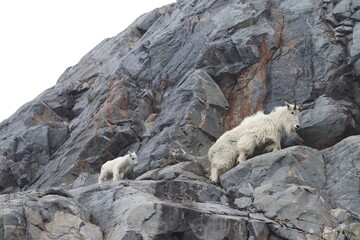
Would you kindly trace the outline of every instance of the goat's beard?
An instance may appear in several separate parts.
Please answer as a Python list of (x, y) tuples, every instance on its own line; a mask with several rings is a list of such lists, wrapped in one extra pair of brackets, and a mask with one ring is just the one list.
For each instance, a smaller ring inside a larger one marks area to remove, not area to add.
[(296, 124), (288, 124), (285, 129), (287, 135), (288, 134), (289, 135), (295, 132), (296, 132), (294, 125)]

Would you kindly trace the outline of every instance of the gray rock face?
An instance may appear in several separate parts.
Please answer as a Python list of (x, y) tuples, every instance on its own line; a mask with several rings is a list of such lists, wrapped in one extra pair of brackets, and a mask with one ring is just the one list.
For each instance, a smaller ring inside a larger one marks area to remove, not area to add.
[(359, 159), (360, 147), (360, 136), (353, 136), (344, 140), (332, 147), (324, 150), (323, 153), (326, 160), (326, 169), (328, 177), (327, 176), (326, 188), (331, 198), (334, 205), (351, 212), (359, 216), (360, 214), (360, 193), (358, 190), (360, 186), (360, 163)]
[(285, 183), (301, 185), (306, 185), (315, 188), (324, 188), (326, 183), (325, 168), (325, 163), (321, 152), (307, 147), (293, 147), (267, 154), (263, 154), (253, 158), (237, 166), (221, 176), (220, 180), (223, 187), (232, 193), (235, 194), (234, 197), (240, 197), (245, 189), (251, 186), (252, 189), (264, 184), (273, 183)]
[(3, 173), (0, 177), (0, 189), (7, 191), (12, 191), (22, 189), (26, 189), (28, 185), (38, 178), (39, 178), (42, 173), (39, 169), (49, 163), (51, 157), (61, 146), (67, 139), (69, 135), (68, 124), (63, 122), (58, 123), (48, 123), (30, 127), (16, 135), (8, 135), (5, 139), (9, 140), (0, 147), (2, 154), (1, 168)]
[[(332, 236), (339, 237), (335, 232), (342, 228), (339, 224), (347, 223), (349, 228), (351, 223), (358, 223), (359, 209), (359, 192), (355, 189), (359, 189), (359, 161), (355, 160), (359, 155), (359, 135), (347, 138), (330, 148), (320, 151), (306, 147), (294, 147), (267, 154), (260, 155), (240, 164), (221, 176), (221, 183), (231, 197), (238, 199), (245, 198), (254, 200), (245, 208), (261, 212), (268, 218), (283, 222), (286, 226), (301, 229), (310, 234), (328, 239)], [(342, 210), (337, 210), (333, 207), (337, 207)], [(343, 211), (341, 218), (339, 212)], [(323, 231), (325, 226), (328, 231)]]
[(345, 101), (337, 101), (328, 97), (320, 97), (314, 102), (312, 107), (304, 111), (300, 116), (301, 128), (298, 133), (304, 141), (303, 144), (317, 149), (323, 149), (331, 146), (343, 139), (351, 135), (358, 134), (359, 132), (359, 112), (356, 106), (349, 102)]
[[(76, 189), (70, 192), (88, 209), (92, 209), (92, 214), (94, 223), (103, 229), (107, 229), (104, 233), (104, 239), (222, 239), (226, 237), (230, 239), (236, 239), (247, 238), (248, 234), (245, 230), (248, 219), (246, 213), (235, 210), (221, 204), (221, 200), (227, 201), (222, 189), (206, 184), (200, 183), (200, 184), (183, 181), (167, 181), (163, 182), (145, 181), (128, 182), (103, 184), (100, 187), (95, 185), (90, 188)], [(90, 199), (97, 199), (97, 201), (90, 201)], [(244, 231), (237, 231), (240, 227)]]
[(291, 227), (305, 230), (307, 232), (316, 236), (322, 236), (322, 226), (333, 227), (337, 226), (335, 219), (330, 213), (331, 205), (325, 201), (321, 194), (314, 189), (309, 187), (290, 184), (264, 184), (254, 190), (254, 200), (253, 204), (255, 209), (264, 213), (265, 216), (271, 219), (277, 219), (286, 225)]
[(99, 240), (103, 239), (102, 233), (99, 227), (90, 222), (90, 213), (74, 199), (56, 194), (51, 194), (42, 195), (45, 193), (39, 192), (25, 192), (14, 194), (4, 195), (0, 196), (1, 199), (0, 204), (1, 209), (0, 216), (0, 238), (3, 239), (79, 239), (86, 239)]
[[(352, 136), (359, 134), (360, 75), (360, 3), (355, 0), (297, 1), (287, 0), (211, 1), (181, 0), (143, 15), (123, 32), (98, 44), (74, 66), (67, 69), (60, 77), (56, 85), (25, 105), (0, 125), (0, 237), (6, 239), (300, 239), (355, 239), (360, 237), (358, 136)], [(209, 167), (207, 152), (209, 148), (223, 132), (240, 124), (243, 119), (259, 110), (267, 112), (286, 102), (304, 103), (305, 109), (300, 118), (301, 128), (298, 134), (284, 140), (283, 150), (257, 156), (237, 166), (221, 176), (221, 186), (213, 186), (207, 178)], [(139, 164), (128, 169), (125, 176), (128, 180), (112, 183), (96, 184), (101, 165), (106, 161), (125, 154), (128, 150), (137, 152)]]

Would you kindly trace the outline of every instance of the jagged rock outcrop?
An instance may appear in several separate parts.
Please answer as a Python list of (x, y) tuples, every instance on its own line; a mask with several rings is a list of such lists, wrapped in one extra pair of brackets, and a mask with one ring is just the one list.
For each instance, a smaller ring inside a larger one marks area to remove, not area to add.
[(90, 222), (91, 215), (87, 210), (68, 194), (64, 191), (55, 189), (51, 189), (44, 192), (25, 192), (8, 195), (0, 195), (1, 206), (0, 219), (1, 223), (0, 230), (0, 239), (84, 239), (99, 240), (103, 239), (103, 234), (99, 227)]
[(311, 107), (302, 112), (301, 121), (302, 128), (298, 133), (302, 138), (305, 145), (318, 149), (329, 148), (341, 140), (358, 132), (359, 132), (358, 120), (360, 115), (357, 107), (350, 102), (343, 100), (336, 100), (332, 98), (322, 96), (314, 101)]
[[(280, 151), (262, 155), (255, 157), (236, 167), (221, 176), (221, 183), (231, 197), (240, 201), (245, 198), (251, 200), (244, 208), (257, 212), (263, 212), (266, 217), (282, 222), (287, 225), (321, 237), (328, 238), (330, 233), (335, 239), (341, 239), (337, 232), (346, 225), (350, 227), (350, 222), (359, 231), (360, 225), (358, 219), (360, 215), (359, 206), (360, 193), (356, 190), (360, 188), (359, 173), (359, 161), (354, 159), (360, 154), (360, 136), (353, 136), (344, 140), (332, 147), (321, 151), (302, 146), (288, 148)], [(341, 211), (346, 217), (338, 219), (337, 211)], [(325, 225), (328, 232), (323, 232)], [(292, 235), (291, 239), (296, 238)]]
[[(293, 1), (289, 0), (241, 0), (215, 1), (179, 0), (174, 3), (152, 11), (140, 17), (122, 33), (103, 41), (80, 60), (78, 64), (66, 70), (55, 85), (21, 108), (0, 126), (0, 238), (9, 239), (246, 239), (355, 239), (360, 237), (359, 155), (360, 91), (360, 4), (354, 0)], [(304, 110), (300, 118), (301, 128), (298, 134), (283, 140), (283, 150), (254, 157), (230, 170), (220, 177), (221, 186), (212, 185), (207, 178), (209, 164), (206, 157), (208, 149), (221, 134), (237, 125), (247, 116), (259, 110), (270, 111), (285, 101), (303, 103)], [(137, 151), (139, 164), (126, 172), (126, 180), (113, 183), (97, 184), (98, 174), (103, 163), (129, 151)]]

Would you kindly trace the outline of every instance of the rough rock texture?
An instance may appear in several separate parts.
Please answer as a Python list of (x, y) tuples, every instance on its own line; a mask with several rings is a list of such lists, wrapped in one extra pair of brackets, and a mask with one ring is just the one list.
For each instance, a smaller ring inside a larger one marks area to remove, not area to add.
[[(45, 91), (0, 124), (0, 239), (238, 239), (356, 239), (360, 237), (359, 155), (360, 91), (360, 3), (356, 0), (295, 1), (291, 0), (236, 0), (220, 1), (179, 0), (174, 3), (142, 15), (122, 33), (101, 42), (75, 65), (64, 72), (55, 86)], [(207, 178), (209, 164), (206, 157), (208, 149), (223, 132), (236, 126), (247, 116), (259, 110), (270, 111), (275, 107), (294, 100), (305, 105), (300, 118), (301, 128), (298, 134), (283, 140), (283, 147), (294, 146), (277, 152), (259, 155), (237, 166), (221, 176), (221, 186), (213, 186)], [(130, 151), (137, 151), (139, 164), (126, 172), (126, 180), (113, 183), (96, 184), (102, 163)]]
[[(255, 157), (237, 166), (221, 176), (221, 183), (230, 197), (235, 198), (235, 203), (244, 198), (252, 199), (251, 203), (241, 208), (257, 212), (262, 212), (266, 217), (290, 227), (303, 230), (309, 234), (331, 240), (331, 235), (335, 239), (341, 238), (338, 232), (350, 228), (350, 223), (356, 224), (356, 230), (360, 231), (359, 216), (359, 195), (360, 181), (359, 174), (360, 170), (358, 158), (360, 136), (353, 136), (344, 140), (332, 147), (321, 151), (306, 147), (293, 147)], [(337, 211), (342, 211), (344, 218), (339, 218)], [(289, 238), (295, 239), (296, 235)]]
[(335, 100), (331, 98), (322, 96), (317, 99), (309, 108), (302, 112), (300, 117), (301, 121), (301, 128), (299, 134), (303, 140), (304, 145), (312, 147), (317, 149), (321, 149), (332, 146), (341, 140), (355, 133), (359, 133), (359, 127), (358, 122), (360, 114), (358, 108), (350, 102), (343, 100)]
[(194, 183), (183, 181), (159, 181), (155, 182), (151, 181), (133, 181), (131, 182), (123, 182), (119, 184), (105, 184), (101, 186), (93, 186), (90, 188), (82, 188), (71, 191), (87, 209), (92, 209), (93, 222), (105, 230), (104, 235), (104, 239), (207, 239), (211, 238), (216, 239), (223, 239), (227, 237), (230, 239), (240, 239), (247, 238), (248, 234), (246, 228), (249, 223), (249, 219), (247, 213), (232, 209), (220, 203), (225, 200), (224, 191), (214, 186), (202, 183)]
[(358, 216), (360, 216), (360, 165), (359, 157), (360, 155), (360, 136), (353, 136), (342, 141), (334, 146), (323, 151), (324, 156), (326, 160), (326, 170), (327, 176), (326, 188), (331, 198), (334, 205), (350, 211)]
[(52, 189), (44, 192), (25, 192), (0, 196), (0, 239), (12, 239), (16, 240), (27, 239), (86, 239), (99, 240), (103, 239), (101, 229), (90, 222), (90, 214), (85, 208), (63, 191)]

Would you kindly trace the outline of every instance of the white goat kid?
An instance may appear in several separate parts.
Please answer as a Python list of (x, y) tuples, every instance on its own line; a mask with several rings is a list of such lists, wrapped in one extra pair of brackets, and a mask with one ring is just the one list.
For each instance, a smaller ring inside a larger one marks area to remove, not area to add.
[(122, 157), (119, 157), (113, 160), (108, 161), (104, 164), (102, 165), (100, 175), (97, 183), (101, 183), (105, 181), (112, 175), (113, 177), (113, 181), (117, 181), (123, 179), (124, 173), (126, 169), (129, 165), (133, 165), (137, 164), (137, 157), (136, 153), (134, 153), (128, 152), (130, 153)]
[(244, 119), (240, 125), (231, 130), (224, 133), (214, 144), (208, 151), (208, 156), (211, 166), (210, 180), (216, 183), (218, 182), (219, 176), (231, 169), (235, 164), (235, 162), (240, 163), (253, 155), (255, 148), (262, 149), (263, 152), (269, 152), (279, 150), (281, 149), (281, 143), (280, 143), (282, 136), (286, 134), (289, 135), (300, 128), (298, 116), (301, 108), (285, 102), (286, 106), (280, 107), (276, 107), (271, 113), (267, 115), (262, 112), (258, 112), (255, 114)]

